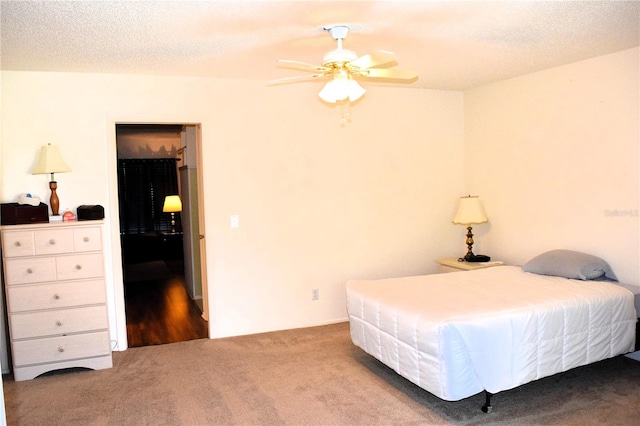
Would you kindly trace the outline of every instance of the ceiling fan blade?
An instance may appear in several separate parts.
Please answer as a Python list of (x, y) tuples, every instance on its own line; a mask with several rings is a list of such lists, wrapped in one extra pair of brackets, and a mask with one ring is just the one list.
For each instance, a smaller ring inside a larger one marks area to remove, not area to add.
[(371, 69), (366, 69), (359, 72), (358, 75), (368, 78), (392, 79), (411, 80), (415, 79), (419, 76), (415, 70), (394, 68), (388, 69), (383, 69), (369, 68)]
[(378, 51), (371, 54), (367, 54), (360, 57), (354, 60), (349, 62), (349, 65), (357, 67), (361, 69), (365, 69), (370, 68), (376, 66), (388, 66), (396, 63), (395, 55), (393, 52), (383, 51)]
[(282, 66), (285, 67), (299, 69), (308, 71), (321, 72), (325, 72), (330, 69), (326, 67), (321, 65), (316, 65), (298, 61), (292, 60), (287, 60), (281, 59), (276, 62), (286, 64)]
[(272, 85), (292, 83), (306, 81), (328, 76), (328, 74), (313, 74), (309, 75), (299, 76), (294, 77), (290, 77), (272, 80), (268, 81), (266, 85)]

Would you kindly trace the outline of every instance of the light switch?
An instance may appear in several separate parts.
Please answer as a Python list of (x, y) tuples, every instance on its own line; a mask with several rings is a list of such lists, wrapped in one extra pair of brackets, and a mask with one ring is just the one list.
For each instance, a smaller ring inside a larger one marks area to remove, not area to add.
[(231, 215), (230, 218), (230, 224), (231, 228), (238, 228), (239, 226), (239, 215)]

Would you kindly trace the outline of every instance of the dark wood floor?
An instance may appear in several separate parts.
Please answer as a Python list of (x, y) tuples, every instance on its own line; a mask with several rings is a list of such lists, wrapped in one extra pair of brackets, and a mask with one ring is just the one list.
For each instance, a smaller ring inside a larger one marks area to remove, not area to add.
[[(207, 322), (201, 317), (201, 313), (195, 302), (190, 299), (184, 285), (184, 274), (180, 262), (167, 262), (171, 272), (166, 277), (152, 280), (137, 280), (133, 282), (125, 282), (125, 304), (127, 324), (128, 347), (136, 347), (154, 345), (204, 338), (208, 337), (208, 331)], [(151, 270), (149, 277), (155, 275)]]

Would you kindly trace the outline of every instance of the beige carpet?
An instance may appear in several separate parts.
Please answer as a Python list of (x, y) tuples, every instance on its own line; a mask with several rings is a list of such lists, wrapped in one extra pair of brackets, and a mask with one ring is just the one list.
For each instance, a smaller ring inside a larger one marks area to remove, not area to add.
[(17, 383), (6, 377), (4, 385), (8, 425), (211, 425), (224, 424), (247, 425), (540, 425), (637, 425), (640, 418), (640, 363), (623, 357), (580, 368), (495, 395), (493, 399), (494, 412), (486, 415), (479, 410), (485, 399), (481, 394), (456, 402), (443, 401), (411, 384), (351, 344), (347, 323), (216, 340), (201, 340), (133, 349), (114, 353), (114, 368), (100, 371), (83, 371), (53, 375)]

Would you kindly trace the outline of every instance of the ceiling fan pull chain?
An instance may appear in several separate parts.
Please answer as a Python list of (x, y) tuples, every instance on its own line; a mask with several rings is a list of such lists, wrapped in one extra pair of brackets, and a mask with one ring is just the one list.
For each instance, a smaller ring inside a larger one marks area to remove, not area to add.
[[(344, 127), (345, 123), (350, 122), (351, 122), (350, 104), (351, 104), (348, 98), (343, 102), (341, 104), (341, 126)], [(347, 107), (347, 111), (345, 116), (345, 114), (345, 104)]]

